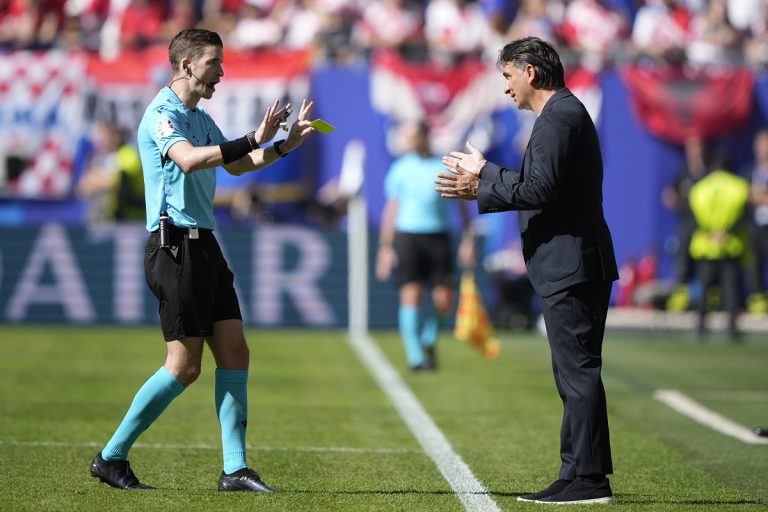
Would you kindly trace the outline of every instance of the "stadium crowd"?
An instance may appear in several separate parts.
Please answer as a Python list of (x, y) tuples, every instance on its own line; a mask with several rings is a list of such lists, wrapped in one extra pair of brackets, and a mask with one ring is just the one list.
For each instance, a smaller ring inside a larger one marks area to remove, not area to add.
[(690, 63), (695, 66), (749, 65), (760, 70), (768, 66), (768, 0), (341, 0), (0, 0), (0, 49), (75, 49), (98, 53), (105, 59), (115, 59), (123, 50), (158, 45), (167, 46), (171, 36), (183, 28), (195, 26), (215, 30), (224, 36), (226, 47), (243, 50), (265, 48), (313, 49), (317, 63), (332, 62), (349, 65), (362, 62), (377, 48), (396, 48), (409, 59), (450, 63), (468, 56), (495, 58), (496, 51), (506, 41), (529, 34), (556, 42), (566, 62), (596, 69), (612, 60), (645, 59)]

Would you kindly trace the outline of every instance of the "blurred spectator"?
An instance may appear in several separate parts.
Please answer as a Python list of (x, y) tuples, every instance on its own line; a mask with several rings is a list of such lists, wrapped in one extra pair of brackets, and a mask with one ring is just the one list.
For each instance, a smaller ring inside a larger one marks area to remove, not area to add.
[(167, 1), (145, 0), (130, 0), (122, 14), (120, 25), (119, 42), (121, 49), (141, 49), (163, 41), (163, 25), (168, 13), (167, 6)]
[(751, 23), (756, 16), (760, 18), (759, 14), (767, 4), (765, 0), (727, 0), (727, 15), (730, 22), (738, 31), (745, 32), (749, 30)]
[(67, 15), (64, 20), (63, 24), (56, 37), (55, 47), (67, 51), (75, 51), (85, 49), (83, 37), (84, 33), (80, 17)]
[(753, 14), (744, 45), (744, 49), (745, 57), (749, 65), (757, 69), (764, 69), (768, 68), (768, 0), (763, 0), (761, 4)]
[(506, 32), (506, 40), (513, 40), (525, 37), (534, 36), (546, 40), (551, 41), (555, 39), (555, 26), (548, 14), (548, 2), (545, 0), (521, 0), (519, 9), (516, 17)]
[(282, 27), (276, 18), (272, 16), (273, 0), (245, 0), (239, 12), (238, 19), (233, 29), (228, 33), (228, 45), (235, 49), (248, 49), (273, 48), (281, 41), (283, 34)]
[(702, 290), (698, 305), (698, 323), (697, 332), (700, 337), (707, 335), (706, 318), (707, 312), (714, 302), (710, 293), (716, 283), (720, 286), (719, 302), (728, 314), (728, 335), (735, 342), (740, 335), (737, 325), (741, 275), (741, 260), (746, 252), (747, 238), (745, 222), (746, 209), (749, 197), (749, 185), (746, 180), (730, 172), (724, 159), (714, 163), (713, 170), (693, 186), (690, 193), (690, 206), (696, 221), (696, 228), (692, 236), (690, 246), (690, 254), (696, 262), (696, 271)]
[[(382, 218), (375, 272), (379, 280), (389, 279), (394, 268), (398, 268), (399, 298), (398, 324), (408, 366), (414, 371), (432, 370), (436, 368), (435, 346), (440, 325), (444, 324), (454, 307), (456, 288), (455, 265), (451, 241), (449, 210), (448, 205), (434, 189), (434, 178), (442, 166), (440, 158), (431, 153), (429, 141), (429, 127), (423, 122), (405, 122), (398, 130), (404, 154), (393, 163), (385, 179), (385, 193), (387, 200)], [(470, 268), (474, 266), (474, 247), (469, 227), (469, 213), (465, 203), (459, 202), (466, 231), (458, 252), (463, 266)], [(432, 308), (423, 306), (423, 296), (431, 292)]]
[(202, 18), (200, 25), (207, 29), (213, 30), (220, 33), (224, 39), (233, 30), (237, 22), (238, 16), (244, 0), (202, 0), (203, 4), (202, 9)]
[(396, 48), (409, 61), (450, 65), (464, 58), (495, 57), (489, 54), (504, 41), (532, 35), (557, 42), (567, 66), (580, 65), (595, 70), (626, 55), (678, 65), (689, 61), (696, 66), (727, 65), (744, 61), (757, 69), (768, 66), (768, 0), (335, 0), (0, 0), (0, 47), (40, 49), (55, 47), (70, 50), (98, 51), (105, 60), (114, 60), (123, 49), (139, 49), (156, 44), (164, 45), (181, 27), (199, 26), (215, 30), (237, 48), (312, 49), (316, 61), (352, 65), (365, 61), (376, 48)]
[(752, 240), (754, 256), (754, 263), (750, 273), (750, 282), (748, 286), (750, 293), (747, 302), (748, 311), (752, 313), (768, 313), (768, 307), (765, 294), (766, 290), (765, 267), (768, 262), (768, 129), (762, 129), (756, 135), (754, 141), (754, 162), (751, 173), (750, 201), (753, 207)]
[(641, 57), (648, 57), (654, 60), (663, 60), (675, 64), (682, 64), (685, 60), (685, 49), (688, 37), (690, 21), (690, 13), (687, 8), (682, 5), (680, 0), (645, 0), (644, 4), (637, 12), (633, 26), (631, 39), (636, 53)]
[(198, 20), (198, 17), (195, 0), (169, 0), (169, 13), (163, 23), (163, 40), (170, 42), (175, 35), (184, 29), (195, 26)]
[(64, 24), (65, 20), (64, 8), (66, 0), (7, 0), (0, 5), (2, 12), (0, 16), (0, 44), (10, 48), (39, 50), (53, 47)]
[(406, 0), (374, 0), (364, 8), (361, 19), (357, 25), (355, 36), (355, 41), (368, 53), (376, 49), (397, 49), (407, 60), (418, 61), (423, 60), (425, 55), (423, 28), (424, 21), (422, 13), (413, 2)]
[(91, 51), (97, 51), (100, 46), (100, 34), (109, 14), (110, 0), (67, 0), (65, 6), (66, 19), (62, 35), (57, 46), (66, 48), (79, 47)]
[(706, 10), (707, 7), (711, 0), (678, 0), (678, 3), (685, 7), (693, 16)]
[(319, 9), (323, 14), (321, 26), (317, 36), (317, 48), (316, 57), (319, 62), (331, 62), (343, 65), (353, 65), (362, 59), (361, 51), (352, 43), (352, 34), (357, 20), (360, 14), (357, 4), (351, 0), (319, 0)]
[(496, 0), (478, 0), (478, 3), (483, 10), (494, 32), (500, 35), (504, 34), (518, 15), (519, 5), (522, 1)]
[(447, 65), (452, 64), (465, 58), (477, 58), (482, 55), (486, 47), (492, 46), (490, 39), (494, 31), (479, 5), (471, 0), (430, 0), (426, 8), (425, 17), (425, 35), (432, 57), (436, 62)]
[(129, 144), (124, 144), (118, 150), (116, 156), (118, 171), (116, 182), (113, 191), (114, 221), (145, 221), (146, 214), (144, 188), (143, 171), (137, 148)]
[(574, 0), (566, 7), (564, 22), (561, 29), (565, 42), (576, 52), (581, 54), (581, 64), (592, 70), (599, 70), (605, 62), (611, 59), (613, 52), (617, 51), (619, 46), (616, 42), (625, 38), (628, 33), (628, 23), (621, 14), (609, 7), (604, 0)]
[(640, 3), (636, 0), (607, 0), (606, 3), (609, 6), (622, 14), (626, 20), (630, 22), (634, 20), (635, 14), (638, 8)]
[(182, 27), (199, 26), (219, 31), (235, 48), (313, 49), (317, 61), (353, 65), (367, 58), (376, 48), (396, 48), (408, 60), (419, 62), (429, 59), (438, 64), (450, 65), (462, 59), (487, 56), (500, 42), (531, 35), (558, 42), (567, 63), (595, 69), (625, 54), (625, 47), (638, 57), (683, 64), (688, 59), (696, 66), (732, 64), (745, 60), (754, 67), (764, 67), (768, 61), (768, 0), (428, 0), (197, 0), (0, 0), (0, 47), (82, 49), (99, 52), (107, 61), (116, 58), (122, 49), (140, 49), (148, 45), (163, 44)]
[(685, 144), (685, 164), (679, 171), (673, 182), (664, 187), (661, 198), (663, 205), (668, 209), (675, 212), (677, 216), (677, 231), (675, 283), (676, 289), (670, 297), (667, 308), (673, 311), (679, 311), (689, 309), (690, 299), (687, 284), (694, 276), (693, 261), (688, 249), (692, 234), (696, 226), (695, 219), (690, 207), (689, 196), (692, 186), (706, 175), (708, 167), (705, 141), (698, 137), (690, 137)]
[(693, 17), (690, 28), (689, 41), (686, 51), (688, 62), (696, 67), (709, 66), (720, 66), (737, 65), (743, 62), (741, 51), (739, 34), (729, 22), (726, 11), (726, 0), (709, 0), (709, 4), (704, 10)]
[(248, 226), (273, 223), (273, 219), (265, 207), (264, 200), (261, 198), (260, 187), (256, 185), (250, 185), (245, 187), (240, 187), (234, 190), (232, 194), (230, 208), (230, 214), (232, 218), (236, 223)]
[(144, 220), (144, 196), (142, 168), (138, 153), (135, 147), (125, 142), (124, 134), (120, 128), (108, 122), (100, 122), (95, 126), (94, 143), (94, 153), (90, 159), (88, 167), (75, 188), (77, 195), (87, 201), (86, 220), (88, 224), (96, 224), (118, 220)]
[(319, 33), (322, 27), (324, 14), (318, 5), (319, 0), (298, 0), (291, 4), (283, 11), (285, 31), (283, 43), (288, 49), (309, 49), (314, 48)]

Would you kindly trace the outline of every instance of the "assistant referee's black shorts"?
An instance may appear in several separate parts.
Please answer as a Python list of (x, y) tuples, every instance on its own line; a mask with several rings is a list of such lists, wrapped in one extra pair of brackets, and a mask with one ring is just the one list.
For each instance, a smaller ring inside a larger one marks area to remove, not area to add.
[(160, 248), (159, 233), (150, 233), (145, 249), (144, 263), (146, 280), (150, 289), (159, 301), (159, 313), (162, 331), (166, 341), (179, 340), (188, 337), (207, 337), (212, 335), (214, 322), (230, 319), (242, 319), (239, 303), (233, 284), (234, 277), (211, 230), (198, 229), (199, 239), (190, 239), (187, 229), (173, 227), (170, 231), (170, 248)]
[(398, 260), (398, 280), (401, 285), (412, 282), (418, 282), (431, 287), (440, 285), (451, 286), (455, 283), (454, 259), (451, 244), (451, 238), (449, 233), (415, 233), (395, 232), (394, 246)]

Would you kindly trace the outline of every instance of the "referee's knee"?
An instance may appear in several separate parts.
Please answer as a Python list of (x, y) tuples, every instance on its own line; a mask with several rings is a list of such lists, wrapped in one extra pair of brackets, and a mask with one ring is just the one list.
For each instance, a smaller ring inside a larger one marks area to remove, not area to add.
[(186, 364), (184, 365), (180, 365), (170, 369), (170, 371), (179, 382), (186, 387), (190, 385), (197, 380), (201, 373), (201, 365), (194, 365)]

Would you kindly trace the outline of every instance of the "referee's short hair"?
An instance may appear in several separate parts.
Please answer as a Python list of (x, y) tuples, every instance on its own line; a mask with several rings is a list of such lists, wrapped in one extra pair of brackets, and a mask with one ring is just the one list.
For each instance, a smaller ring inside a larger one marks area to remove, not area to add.
[(187, 58), (194, 60), (202, 55), (207, 47), (212, 46), (223, 48), (223, 43), (221, 38), (218, 33), (204, 29), (186, 29), (178, 33), (172, 40), (169, 46), (169, 56), (170, 62), (174, 71), (180, 71), (179, 66), (182, 59)]

